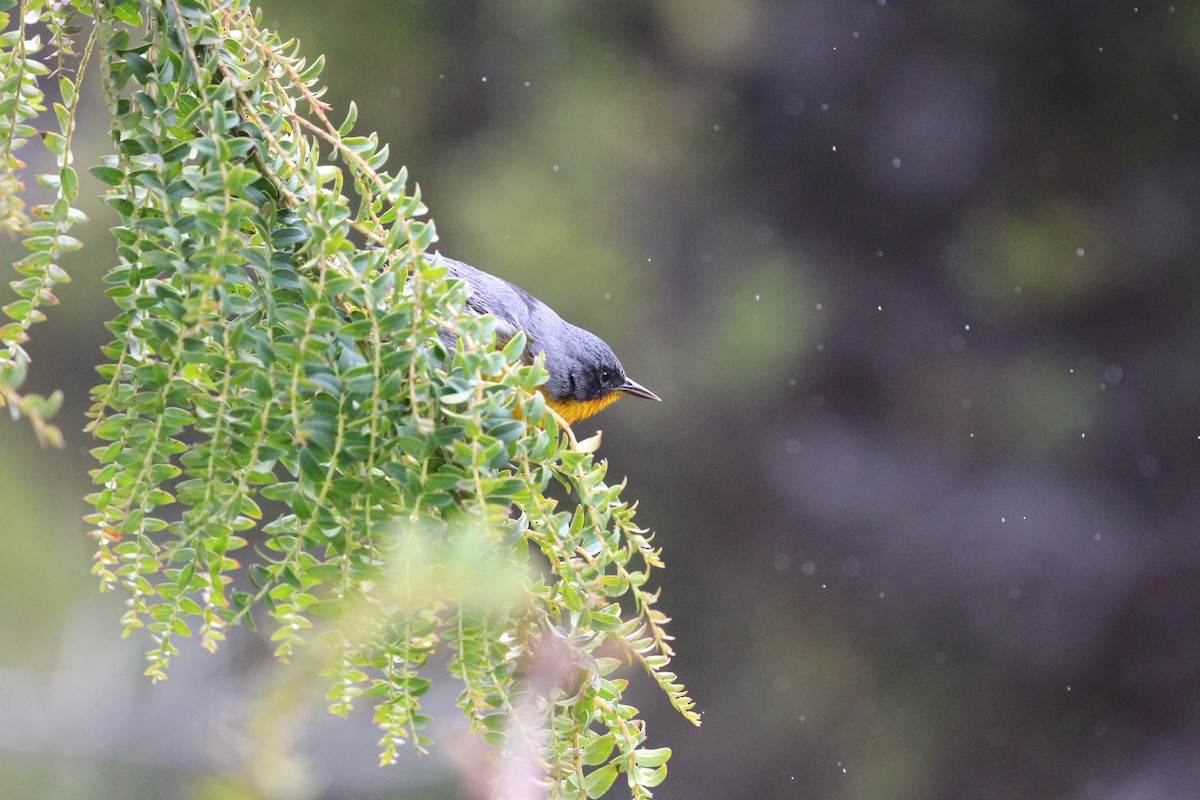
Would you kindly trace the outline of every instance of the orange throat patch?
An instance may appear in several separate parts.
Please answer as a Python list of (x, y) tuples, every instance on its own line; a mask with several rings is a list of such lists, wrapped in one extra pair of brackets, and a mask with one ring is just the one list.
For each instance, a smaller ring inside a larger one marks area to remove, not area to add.
[(560, 415), (569, 424), (573, 424), (578, 421), (591, 417), (618, 400), (621, 396), (620, 392), (612, 391), (597, 399), (585, 401), (579, 401), (572, 399), (553, 401), (547, 395), (547, 405)]

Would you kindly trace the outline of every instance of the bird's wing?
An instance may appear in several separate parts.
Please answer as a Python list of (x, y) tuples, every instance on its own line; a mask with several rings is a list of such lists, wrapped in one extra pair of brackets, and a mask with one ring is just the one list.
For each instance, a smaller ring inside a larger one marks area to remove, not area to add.
[(537, 350), (532, 349), (535, 332), (531, 321), (540, 302), (519, 287), (464, 263), (442, 256), (442, 260), (451, 276), (463, 280), (470, 288), (465, 310), (476, 315), (491, 314), (499, 321), (496, 333), (498, 343), (504, 344), (520, 331), (524, 332), (529, 342), (526, 348), (526, 357)]

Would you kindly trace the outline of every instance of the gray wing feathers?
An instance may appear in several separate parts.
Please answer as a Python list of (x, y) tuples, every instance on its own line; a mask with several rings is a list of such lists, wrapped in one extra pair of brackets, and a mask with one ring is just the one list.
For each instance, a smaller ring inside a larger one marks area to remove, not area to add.
[(446, 266), (451, 277), (461, 279), (468, 285), (470, 293), (466, 305), (468, 311), (477, 315), (492, 314), (500, 323), (497, 332), (497, 339), (502, 343), (508, 341), (519, 330), (524, 331), (528, 339), (525, 356), (529, 359), (542, 348), (537, 342), (544, 330), (552, 327), (557, 317), (554, 312), (523, 289), (462, 262), (442, 256), (442, 261)]

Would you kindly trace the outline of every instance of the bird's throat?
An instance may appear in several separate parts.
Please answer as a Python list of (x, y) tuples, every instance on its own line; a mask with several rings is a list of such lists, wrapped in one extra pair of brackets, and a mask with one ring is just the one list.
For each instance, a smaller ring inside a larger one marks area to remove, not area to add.
[(580, 401), (572, 399), (562, 400), (552, 400), (547, 396), (547, 405), (560, 415), (569, 424), (573, 424), (578, 421), (591, 417), (610, 405), (620, 398), (620, 394), (616, 392), (610, 392), (594, 400)]

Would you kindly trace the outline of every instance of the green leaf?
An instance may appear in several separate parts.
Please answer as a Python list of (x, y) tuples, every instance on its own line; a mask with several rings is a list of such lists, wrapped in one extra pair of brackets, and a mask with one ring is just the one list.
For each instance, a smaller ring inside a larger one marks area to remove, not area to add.
[(78, 177), (76, 171), (70, 167), (65, 167), (60, 172), (60, 185), (63, 196), (68, 202), (72, 202), (78, 197)]
[(134, 4), (121, 4), (115, 6), (112, 10), (114, 15), (120, 20), (132, 26), (140, 28), (143, 24), (141, 16)]
[(154, 75), (154, 68), (152, 64), (142, 56), (136, 53), (125, 53), (123, 59), (140, 84), (146, 84)]
[(582, 755), (582, 762), (588, 766), (596, 766), (606, 762), (616, 746), (615, 737), (611, 734), (605, 734), (590, 742), (584, 749)]
[(575, 451), (582, 454), (590, 454), (594, 453), (599, 449), (601, 442), (601, 432), (597, 432), (596, 434), (578, 442), (575, 448)]
[(304, 447), (300, 450), (299, 455), (300, 471), (301, 477), (310, 484), (316, 485), (322, 483), (325, 478), (325, 469), (314, 454), (311, 448)]
[(593, 771), (584, 778), (584, 789), (588, 798), (598, 798), (604, 795), (614, 783), (619, 773), (616, 764), (610, 764)]
[(653, 788), (659, 785), (664, 780), (667, 775), (667, 768), (665, 765), (652, 769), (638, 769), (638, 783), (645, 788)]
[(524, 331), (518, 330), (505, 345), (503, 349), (503, 354), (506, 362), (512, 363), (518, 360), (523, 354), (527, 343), (527, 339)]
[(103, 183), (112, 186), (117, 186), (124, 180), (124, 173), (120, 170), (106, 166), (94, 166), (88, 169), (92, 175)]
[(306, 241), (309, 237), (308, 233), (303, 229), (296, 227), (290, 227), (277, 230), (273, 233), (271, 238), (273, 246), (283, 248)]
[(665, 747), (654, 749), (639, 749), (634, 752), (634, 760), (639, 766), (646, 767), (656, 767), (661, 766), (668, 761), (672, 754), (670, 748)]
[(339, 135), (344, 137), (352, 130), (357, 118), (358, 112), (356, 103), (352, 101), (349, 104), (347, 116), (338, 131)]
[(591, 619), (590, 623), (593, 628), (600, 631), (614, 631), (622, 627), (623, 621), (618, 613), (606, 611), (594, 611), (591, 615)]
[(62, 135), (52, 131), (46, 131), (41, 133), (41, 138), (48, 149), (57, 156), (63, 156), (67, 148), (67, 139)]

